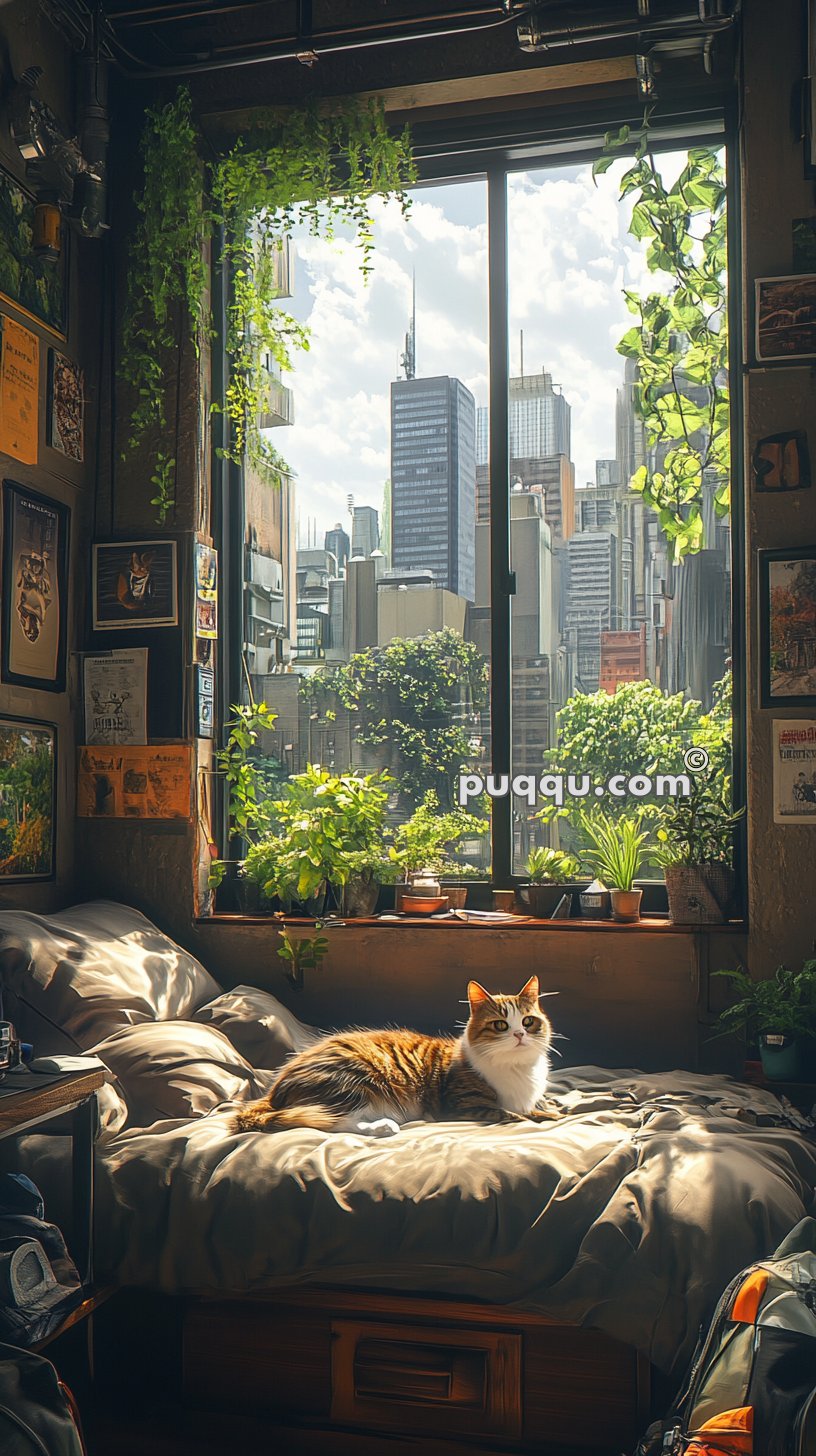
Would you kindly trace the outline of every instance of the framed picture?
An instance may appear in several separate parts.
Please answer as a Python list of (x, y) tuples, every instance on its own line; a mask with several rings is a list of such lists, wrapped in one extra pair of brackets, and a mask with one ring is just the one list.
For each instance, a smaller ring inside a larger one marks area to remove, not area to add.
[(48, 380), (46, 426), (46, 444), (77, 463), (84, 462), (84, 424), (85, 410), (84, 373), (77, 365), (58, 350), (49, 347), (48, 354)]
[(777, 493), (794, 491), (811, 487), (811, 478), (807, 432), (796, 430), (757, 439), (752, 457), (755, 490), (760, 493)]
[(56, 787), (56, 727), (45, 723), (2, 717), (0, 725), (0, 883), (52, 879), (55, 873)]
[(758, 361), (816, 358), (816, 273), (788, 275), (776, 278), (759, 278), (755, 280), (756, 294), (756, 356)]
[(93, 545), (93, 627), (95, 631), (174, 626), (178, 624), (177, 580), (177, 550), (175, 540), (144, 540), (98, 543)]
[(760, 706), (816, 706), (816, 546), (801, 549), (759, 551), (760, 655)]
[(43, 324), (65, 340), (67, 329), (67, 264), (68, 238), (64, 232), (60, 259), (55, 263), (37, 258), (32, 251), (35, 201), (33, 195), (4, 170), (0, 169), (0, 295), (30, 317)]
[(61, 693), (65, 688), (67, 613), (68, 544), (70, 513), (68, 507), (10, 480), (3, 481), (2, 655), (0, 665), (3, 681)]

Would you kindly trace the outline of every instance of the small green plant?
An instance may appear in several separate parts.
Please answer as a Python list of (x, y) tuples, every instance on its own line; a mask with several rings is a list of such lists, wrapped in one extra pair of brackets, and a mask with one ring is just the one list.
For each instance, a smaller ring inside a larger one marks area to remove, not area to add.
[(276, 954), (287, 963), (286, 977), (296, 990), (303, 990), (304, 971), (317, 969), (330, 950), (328, 938), (322, 934), (323, 922), (316, 919), (314, 935), (306, 937), (292, 936), (287, 926), (279, 931), (282, 942)]
[(600, 809), (590, 813), (583, 813), (578, 825), (589, 846), (582, 855), (591, 865), (595, 873), (609, 889), (631, 890), (641, 864), (647, 856), (645, 848), (649, 834), (643, 827), (643, 817), (639, 814), (622, 816), (614, 820)]
[(731, 809), (730, 783), (713, 783), (700, 776), (693, 780), (690, 795), (677, 797), (663, 813), (656, 834), (658, 845), (654, 852), (655, 861), (664, 868), (674, 865), (699, 866), (715, 863), (731, 865), (733, 857), (733, 831), (745, 812), (744, 808), (733, 813)]
[(275, 827), (250, 847), (244, 867), (247, 880), (259, 884), (265, 899), (278, 898), (284, 906), (323, 899), (330, 890), (339, 904), (343, 887), (362, 865), (376, 866), (385, 859), (385, 816), (390, 780), (387, 775), (332, 774), (316, 765), (310, 765), (301, 773), (291, 776), (284, 787), (283, 796), (268, 805)]
[(750, 1041), (767, 1034), (812, 1038), (816, 1036), (816, 959), (807, 959), (798, 971), (780, 965), (771, 979), (755, 980), (744, 970), (722, 970), (711, 973), (729, 980), (740, 997), (719, 1015), (721, 1033), (744, 1032)]
[(532, 849), (529, 854), (526, 868), (527, 876), (532, 883), (564, 884), (574, 880), (580, 871), (579, 859), (566, 851), (540, 847)]
[(426, 869), (451, 876), (461, 874), (461, 868), (452, 857), (452, 852), (463, 838), (480, 837), (487, 833), (489, 826), (488, 821), (469, 814), (460, 808), (442, 814), (436, 790), (429, 789), (410, 819), (395, 830), (393, 845), (389, 848), (389, 858), (405, 877), (419, 870)]
[(150, 504), (156, 508), (156, 520), (159, 525), (164, 525), (175, 506), (175, 482), (176, 462), (175, 457), (169, 457), (162, 451), (158, 451), (154, 470), (150, 478), (155, 494), (151, 497)]

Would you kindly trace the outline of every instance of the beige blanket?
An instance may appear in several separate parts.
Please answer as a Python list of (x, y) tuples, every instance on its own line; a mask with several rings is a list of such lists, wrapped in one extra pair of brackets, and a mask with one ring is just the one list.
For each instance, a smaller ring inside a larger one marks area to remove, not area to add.
[(412, 1124), (387, 1141), (305, 1130), (234, 1136), (224, 1106), (195, 1121), (172, 1121), (117, 1135), (100, 1152), (98, 1198), (99, 1264), (123, 1282), (171, 1291), (268, 1291), (300, 1282), (349, 1284), (518, 1304), (562, 1321), (598, 1327), (645, 1352), (665, 1371), (683, 1367), (723, 1285), (743, 1266), (769, 1253), (805, 1212), (814, 1212), (816, 1145), (787, 1126), (775, 1097), (718, 1077), (567, 1068), (551, 1080), (566, 1113), (560, 1123), (489, 1128), (470, 1124)]

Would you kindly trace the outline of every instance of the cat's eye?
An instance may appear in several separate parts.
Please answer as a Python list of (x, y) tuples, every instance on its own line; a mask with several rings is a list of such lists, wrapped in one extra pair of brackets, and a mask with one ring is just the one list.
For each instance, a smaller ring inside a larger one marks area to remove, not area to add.
[(533, 1015), (528, 1015), (522, 1018), (522, 1026), (526, 1028), (532, 1026), (536, 1023), (536, 1019)]
[(508, 1028), (508, 1022), (503, 1019), (498, 1019), (489, 1023), (492, 1030), (499, 1032), (506, 1031)]

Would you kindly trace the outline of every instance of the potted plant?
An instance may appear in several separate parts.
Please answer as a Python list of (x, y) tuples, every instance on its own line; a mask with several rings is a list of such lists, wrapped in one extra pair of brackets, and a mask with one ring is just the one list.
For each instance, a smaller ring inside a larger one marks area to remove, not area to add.
[(373, 868), (386, 862), (385, 821), (388, 775), (333, 774), (317, 765), (309, 765), (302, 773), (292, 775), (284, 787), (283, 797), (271, 804), (276, 827), (250, 848), (243, 868), (247, 879), (260, 886), (262, 900), (276, 900), (285, 911), (320, 916), (332, 908), (342, 912), (346, 888), (354, 879), (371, 881)]
[[(458, 864), (452, 857), (454, 849), (465, 838), (479, 838), (488, 832), (489, 822), (457, 808), (442, 814), (437, 793), (429, 789), (410, 818), (395, 830), (393, 843), (389, 849), (389, 856), (399, 875), (396, 886), (395, 905), (399, 910), (400, 892), (404, 892), (414, 875), (424, 871), (432, 872), (437, 878), (445, 877), (458, 879), (479, 875), (471, 866)], [(445, 886), (452, 908), (462, 908), (466, 896), (466, 887)]]
[(634, 882), (641, 864), (646, 857), (647, 830), (643, 828), (642, 814), (623, 815), (615, 819), (599, 809), (582, 815), (578, 825), (589, 844), (584, 853), (599, 879), (610, 891), (612, 914), (616, 921), (630, 923), (639, 920), (642, 890), (635, 888)]
[(816, 959), (808, 959), (798, 971), (781, 965), (770, 979), (755, 980), (744, 970), (713, 972), (731, 981), (740, 998), (720, 1014), (719, 1023), (724, 1032), (743, 1031), (748, 1039), (758, 1043), (763, 1068), (767, 1079), (777, 1081), (806, 1081), (816, 1079)]
[(531, 913), (535, 918), (549, 919), (565, 893), (565, 887), (575, 883), (580, 870), (579, 860), (568, 852), (549, 847), (538, 847), (530, 851), (526, 867), (529, 883), (521, 892), (521, 897), (529, 903)]
[(728, 918), (734, 900), (734, 874), (732, 866), (733, 829), (745, 811), (731, 811), (729, 782), (712, 782), (699, 775), (693, 781), (690, 794), (677, 798), (663, 811), (656, 835), (658, 842), (655, 858), (664, 871), (670, 917), (674, 923), (721, 923)]

